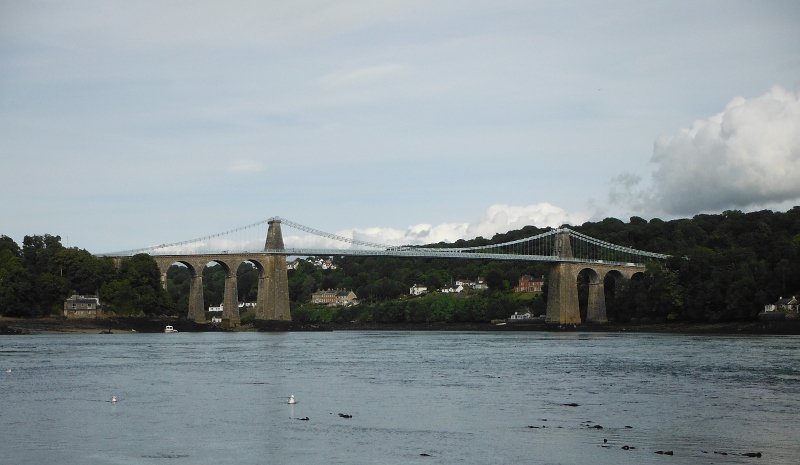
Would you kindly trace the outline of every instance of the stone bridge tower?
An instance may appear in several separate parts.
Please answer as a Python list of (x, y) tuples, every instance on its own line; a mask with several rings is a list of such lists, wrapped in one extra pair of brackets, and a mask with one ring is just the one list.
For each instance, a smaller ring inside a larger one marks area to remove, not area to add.
[[(264, 260), (264, 279), (259, 279), (259, 299), (257, 303), (257, 318), (268, 320), (291, 320), (288, 290), (288, 275), (285, 255), (268, 255)], [(284, 244), (279, 220), (270, 220), (268, 232), (265, 244), (265, 250), (284, 250)]]

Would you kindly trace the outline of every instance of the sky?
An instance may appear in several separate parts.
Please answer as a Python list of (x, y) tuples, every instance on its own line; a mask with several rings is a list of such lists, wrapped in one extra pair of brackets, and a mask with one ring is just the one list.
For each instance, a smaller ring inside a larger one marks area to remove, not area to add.
[(792, 1), (452, 1), (121, 1), (0, 1), (0, 233), (21, 243), (26, 234), (59, 234), (64, 244), (99, 253), (180, 241), (224, 231), (276, 216), (325, 231), (382, 243), (415, 244), (491, 235), (531, 224), (541, 227), (634, 216), (669, 219), (734, 209), (784, 211), (800, 202), (800, 2)]

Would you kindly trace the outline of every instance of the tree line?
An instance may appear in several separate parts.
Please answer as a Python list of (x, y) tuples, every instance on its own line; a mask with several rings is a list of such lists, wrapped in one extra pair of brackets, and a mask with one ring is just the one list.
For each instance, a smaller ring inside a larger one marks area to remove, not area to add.
[(94, 256), (84, 249), (63, 247), (60, 236), (44, 235), (24, 236), (22, 247), (6, 235), (0, 236), (0, 315), (12, 317), (38, 317), (62, 314), (64, 300), (72, 294), (89, 295), (99, 295), (106, 309), (118, 315), (163, 314), (175, 314), (175, 306), (166, 292), (162, 289), (159, 270), (154, 260), (146, 255), (138, 255), (124, 260), (118, 268), (111, 258)]
[[(748, 213), (733, 211), (668, 221), (633, 217), (627, 222), (612, 218), (570, 227), (576, 231), (615, 244), (673, 256), (664, 262), (650, 263), (637, 280), (617, 282), (606, 278), (607, 307), (610, 320), (627, 321), (635, 318), (664, 320), (711, 321), (747, 320), (756, 318), (765, 305), (782, 297), (800, 294), (800, 206), (784, 212), (763, 211)], [(546, 263), (494, 262), (485, 260), (333, 256), (337, 269), (323, 270), (303, 260), (296, 270), (288, 270), (290, 298), (294, 315), (303, 321), (321, 317), (341, 321), (358, 319), (374, 321), (485, 321), (523, 310), (543, 313), (546, 295), (530, 300), (516, 298), (512, 291), (521, 275), (548, 275)], [(3, 315), (35, 317), (59, 312), (70, 293), (99, 294), (106, 307), (118, 314), (156, 314), (187, 315), (190, 275), (186, 268), (174, 266), (168, 271), (166, 291), (161, 288), (159, 271), (153, 259), (143, 254), (124, 260), (119, 268), (108, 258), (95, 257), (85, 250), (63, 247), (58, 236), (26, 236), (21, 247), (5, 235), (0, 238), (0, 311)], [(413, 300), (407, 296), (412, 284), (423, 284), (434, 290), (460, 279), (475, 280), (482, 276), (491, 290), (487, 293), (475, 293), (463, 299), (437, 295)], [(362, 302), (359, 307), (334, 309), (312, 308), (307, 305), (313, 291), (338, 288), (353, 290)], [(428, 247), (463, 247), (501, 243), (546, 232), (551, 229), (529, 226), (492, 237), (429, 245)], [(205, 305), (218, 305), (223, 299), (225, 272), (219, 264), (203, 269)], [(247, 262), (238, 269), (239, 301), (255, 301), (257, 293), (258, 271)], [(585, 313), (588, 291), (588, 275), (580, 274), (578, 281), (581, 308)]]

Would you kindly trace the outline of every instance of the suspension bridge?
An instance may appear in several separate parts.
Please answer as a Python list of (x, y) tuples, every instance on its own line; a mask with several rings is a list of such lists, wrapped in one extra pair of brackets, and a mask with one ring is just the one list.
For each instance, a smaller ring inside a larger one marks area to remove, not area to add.
[[(166, 273), (170, 266), (179, 263), (187, 267), (191, 275), (188, 317), (198, 322), (205, 322), (205, 308), (203, 300), (202, 269), (212, 261), (222, 266), (226, 273), (222, 319), (233, 327), (239, 323), (236, 271), (243, 262), (250, 262), (259, 272), (258, 296), (256, 304), (256, 318), (266, 320), (290, 320), (286, 256), (376, 256), (537, 261), (550, 263), (550, 270), (546, 322), (556, 324), (581, 324), (578, 301), (577, 275), (587, 270), (589, 279), (589, 297), (586, 322), (607, 322), (603, 281), (608, 274), (617, 279), (628, 279), (643, 271), (647, 261), (667, 259), (667, 255), (638, 250), (605, 242), (566, 228), (555, 229), (530, 237), (502, 243), (468, 247), (433, 247), (387, 245), (325, 232), (278, 217), (274, 217), (247, 226), (191, 240), (105, 254), (119, 260), (141, 253), (152, 255), (161, 270), (162, 284), (166, 287)], [(295, 247), (285, 247), (282, 225), (293, 231), (286, 239)]]

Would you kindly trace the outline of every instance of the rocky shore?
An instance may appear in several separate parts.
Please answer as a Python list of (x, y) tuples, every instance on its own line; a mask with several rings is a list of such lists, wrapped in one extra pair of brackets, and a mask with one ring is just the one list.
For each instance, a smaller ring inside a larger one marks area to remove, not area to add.
[(195, 323), (184, 319), (160, 319), (140, 317), (125, 318), (81, 319), (68, 320), (57, 318), (24, 319), (14, 318), (0, 318), (0, 335), (45, 334), (94, 334), (158, 333), (163, 332), (166, 325), (171, 325), (180, 332), (260, 331), (265, 332), (304, 331), (476, 331), (539, 331), (663, 333), (685, 334), (754, 335), (800, 335), (800, 321), (795, 320), (779, 321), (750, 321), (717, 323), (651, 322), (593, 324), (556, 326), (539, 323), (512, 323), (501, 325), (486, 323), (367, 323), (360, 322), (344, 323), (302, 324), (296, 322), (258, 321), (232, 329), (225, 329), (217, 325)]

